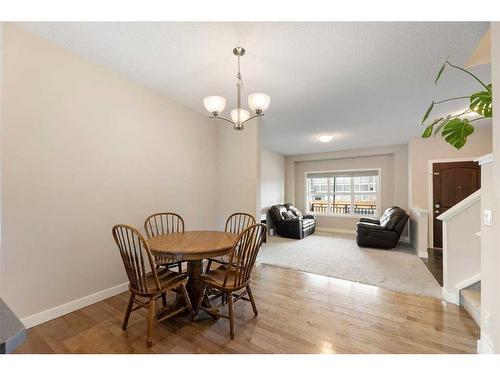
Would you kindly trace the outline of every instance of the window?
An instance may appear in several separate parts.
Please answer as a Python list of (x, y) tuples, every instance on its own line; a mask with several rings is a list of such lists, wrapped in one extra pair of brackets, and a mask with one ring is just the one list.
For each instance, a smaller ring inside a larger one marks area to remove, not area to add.
[(332, 172), (310, 173), (306, 173), (307, 203), (307, 211), (310, 213), (315, 213), (331, 215), (377, 215), (378, 211), (378, 195), (379, 191), (378, 182), (379, 177), (377, 171), (367, 171), (363, 172), (354, 171), (350, 172)]

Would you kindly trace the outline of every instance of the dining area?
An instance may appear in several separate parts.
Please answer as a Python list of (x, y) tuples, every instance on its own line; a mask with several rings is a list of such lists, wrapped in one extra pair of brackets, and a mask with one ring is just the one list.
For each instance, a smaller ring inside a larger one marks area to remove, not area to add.
[(260, 249), (264, 240), (267, 227), (263, 224), (256, 224), (255, 216), (245, 213), (234, 213), (227, 218), (224, 231), (202, 230), (187, 230), (185, 221), (179, 214), (171, 212), (162, 212), (149, 215), (144, 221), (144, 234), (130, 225), (118, 224), (113, 227), (112, 234), (119, 251), (129, 283), (129, 298), (121, 329), (126, 332), (131, 313), (140, 309), (147, 310), (145, 343), (149, 347), (153, 346), (154, 326), (168, 319), (178, 315), (196, 324), (203, 313), (218, 323), (222, 318), (229, 321), (229, 337), (234, 340), (236, 331), (234, 305), (239, 300), (249, 302), (256, 318), (258, 312), (251, 286), (251, 275)]

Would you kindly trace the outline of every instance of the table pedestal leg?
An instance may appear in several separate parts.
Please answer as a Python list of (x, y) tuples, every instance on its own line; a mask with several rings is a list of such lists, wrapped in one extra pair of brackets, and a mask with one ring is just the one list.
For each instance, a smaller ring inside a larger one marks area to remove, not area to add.
[[(188, 282), (186, 286), (190, 297), (193, 308), (197, 308), (200, 295), (202, 283), (201, 282), (200, 277), (202, 273), (203, 265), (202, 260), (191, 260), (187, 262), (187, 270), (189, 277)], [(203, 297), (202, 306), (209, 309), (215, 309), (206, 294)], [(213, 314), (209, 314), (214, 318), (218, 318), (218, 316)]]

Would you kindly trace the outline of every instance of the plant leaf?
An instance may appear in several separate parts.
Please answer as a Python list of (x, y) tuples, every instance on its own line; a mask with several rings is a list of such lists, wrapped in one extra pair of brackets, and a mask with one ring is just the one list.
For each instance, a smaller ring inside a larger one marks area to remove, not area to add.
[(441, 129), (448, 123), (451, 117), (451, 115), (447, 115), (447, 117), (443, 119), (436, 128), (434, 132), (434, 137), (438, 134)]
[(434, 124), (430, 124), (432, 125), (427, 126), (423, 133), (421, 137), (424, 138), (428, 138), (432, 135), (433, 129)]
[(487, 86), (489, 91), (482, 91), (471, 95), (470, 104), (469, 108), (480, 115), (486, 117), (492, 117), (492, 86), (491, 84)]
[(441, 118), (434, 119), (430, 125), (428, 126), (427, 126), (422, 135), (422, 138), (429, 138), (431, 134), (432, 136), (433, 127), (442, 120), (443, 120), (442, 116)]
[(467, 141), (467, 137), (474, 132), (474, 128), (467, 119), (462, 119), (456, 118), (449, 121), (443, 126), (442, 135), (445, 139), (445, 141), (457, 149), (461, 148), (465, 145)]
[(436, 85), (442, 74), (445, 68), (447, 61), (444, 63), (443, 63), (442, 67), (441, 67), (435, 80), (435, 85)]
[(424, 115), (423, 119), (422, 120), (422, 124), (424, 124), (424, 123), (428, 117), (432, 110), (434, 106), (434, 102), (433, 100), (431, 104)]

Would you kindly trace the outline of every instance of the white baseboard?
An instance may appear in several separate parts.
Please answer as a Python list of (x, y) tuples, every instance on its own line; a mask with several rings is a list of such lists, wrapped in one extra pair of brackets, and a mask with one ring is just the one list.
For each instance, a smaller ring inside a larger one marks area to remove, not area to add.
[(43, 323), (67, 314), (87, 306), (127, 291), (129, 283), (127, 282), (92, 294), (69, 302), (32, 315), (24, 318), (20, 319), (23, 324), (27, 329)]
[(450, 293), (443, 287), (441, 288), (442, 294), (442, 298), (446, 301), (454, 304), (457, 305), (459, 304), (459, 299), (458, 299), (456, 294), (454, 293)]
[(423, 252), (425, 251), (419, 251), (418, 254), (419, 257), (422, 258), (428, 259), (428, 253), (427, 251)]
[(477, 340), (477, 352), (480, 354), (495, 354), (494, 348), (489, 339), (483, 335), (481, 335), (481, 339)]
[(356, 234), (356, 230), (340, 229), (336, 228), (322, 227), (316, 227), (316, 231), (323, 232), (335, 233), (346, 234)]

